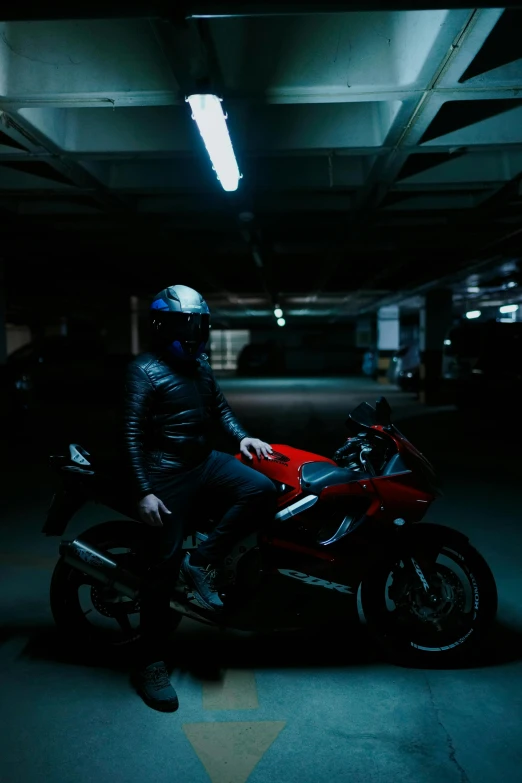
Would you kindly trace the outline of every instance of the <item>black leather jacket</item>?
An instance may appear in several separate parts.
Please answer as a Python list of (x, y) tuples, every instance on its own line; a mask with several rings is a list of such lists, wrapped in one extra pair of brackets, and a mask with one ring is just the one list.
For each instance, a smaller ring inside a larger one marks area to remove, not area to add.
[(186, 365), (161, 353), (147, 352), (138, 356), (128, 364), (125, 377), (123, 416), (123, 434), (126, 462), (131, 478), (133, 496), (137, 501), (153, 491), (152, 479), (166, 473), (178, 472), (200, 465), (212, 450), (212, 432), (214, 423), (218, 423), (238, 444), (248, 434), (238, 422), (220, 389), (205, 355), (192, 365)]

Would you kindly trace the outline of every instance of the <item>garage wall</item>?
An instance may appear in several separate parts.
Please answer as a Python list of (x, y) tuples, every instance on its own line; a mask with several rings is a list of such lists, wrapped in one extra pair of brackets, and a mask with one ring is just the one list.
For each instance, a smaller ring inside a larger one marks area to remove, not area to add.
[(304, 375), (331, 374), (359, 374), (361, 370), (362, 356), (363, 351), (355, 346), (355, 326), (344, 326), (337, 328), (300, 329), (287, 327), (265, 330), (251, 330), (251, 340), (255, 343), (262, 343), (269, 340), (274, 340), (284, 349), (286, 372), (290, 374)]

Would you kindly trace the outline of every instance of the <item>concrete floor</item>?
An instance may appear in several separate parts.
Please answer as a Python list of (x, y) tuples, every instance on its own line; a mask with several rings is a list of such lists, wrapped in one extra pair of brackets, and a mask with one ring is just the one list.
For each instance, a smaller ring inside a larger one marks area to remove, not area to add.
[[(429, 519), (463, 530), (488, 561), (497, 579), (500, 603), (498, 623), (491, 643), (474, 667), (449, 670), (402, 669), (382, 662), (362, 632), (307, 638), (284, 636), (258, 638), (239, 633), (221, 634), (184, 619), (178, 631), (172, 680), (180, 697), (180, 711), (166, 715), (149, 710), (129, 686), (126, 666), (73, 658), (58, 646), (48, 603), (49, 580), (57, 555), (58, 540), (44, 538), (40, 532), (51, 490), (44, 457), (64, 436), (102, 446), (111, 430), (112, 412), (56, 411), (43, 417), (32, 433), (14, 430), (11, 442), (2, 443), (2, 506), (0, 518), (0, 685), (1, 691), (0, 780), (10, 783), (244, 783), (360, 783), (425, 782), (518, 783), (522, 780), (522, 525), (519, 496), (522, 461), (519, 436), (507, 437), (509, 412), (499, 412), (496, 421), (463, 420), (450, 409), (426, 410), (408, 396), (391, 390), (388, 396), (404, 432), (435, 462), (445, 482), (445, 496), (433, 509)], [(374, 400), (383, 389), (365, 381), (338, 379), (223, 380), (221, 387), (241, 420), (255, 437), (329, 454), (345, 440), (344, 420), (351, 409), (363, 399)], [(67, 531), (67, 539), (114, 514), (96, 506), (84, 508)]]

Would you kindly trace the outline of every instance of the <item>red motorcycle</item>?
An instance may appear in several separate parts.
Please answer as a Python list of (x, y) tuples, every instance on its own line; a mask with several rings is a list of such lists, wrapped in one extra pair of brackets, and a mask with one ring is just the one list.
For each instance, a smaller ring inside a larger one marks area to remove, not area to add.
[[(270, 457), (250, 464), (270, 478), (279, 490), (278, 511), (262, 531), (239, 542), (225, 562), (222, 594), (224, 609), (217, 615), (201, 607), (181, 578), (172, 586), (171, 621), (173, 630), (185, 616), (220, 627), (256, 631), (299, 630), (333, 624), (366, 622), (368, 630), (390, 659), (400, 663), (444, 661), (474, 649), (491, 627), (497, 612), (497, 588), (490, 568), (465, 535), (446, 526), (421, 522), (440, 491), (431, 463), (391, 423), (391, 409), (383, 397), (373, 407), (363, 402), (348, 418), (349, 437), (332, 459), (285, 445), (274, 445)], [(150, 528), (140, 523), (112, 474), (93, 466), (85, 449), (71, 443), (68, 456), (53, 456), (50, 461), (62, 479), (50, 507), (43, 531), (46, 535), (62, 535), (73, 515), (87, 502), (95, 500), (131, 518), (97, 524), (74, 540), (60, 543), (60, 557), (52, 577), (50, 595), (52, 612), (58, 627), (78, 641), (116, 648), (139, 642), (140, 585), (149, 566), (143, 556), (143, 541)], [(208, 517), (196, 521), (183, 547), (193, 549), (214, 525), (211, 508)]]

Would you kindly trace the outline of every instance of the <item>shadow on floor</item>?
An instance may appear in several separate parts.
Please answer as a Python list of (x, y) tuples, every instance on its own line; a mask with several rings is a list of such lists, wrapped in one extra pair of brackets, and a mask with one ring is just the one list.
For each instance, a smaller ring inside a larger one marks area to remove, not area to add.
[[(214, 631), (209, 633), (208, 629), (181, 631), (172, 636), (167, 663), (170, 669), (187, 672), (200, 681), (219, 681), (223, 669), (312, 668), (354, 667), (387, 662), (367, 634), (365, 627), (353, 627), (349, 637), (345, 628), (341, 631), (323, 629), (312, 632), (285, 632), (252, 634)], [(84, 646), (75, 649), (59, 635), (53, 627), (37, 628), (4, 626), (0, 631), (0, 644), (14, 637), (30, 637), (18, 658), (52, 661), (63, 664), (125, 671), (133, 664), (133, 656), (129, 649), (105, 653)], [(497, 622), (490, 636), (475, 653), (462, 662), (446, 664), (442, 658), (407, 668), (432, 669), (469, 669), (499, 666), (522, 660), (522, 633), (511, 627)]]

